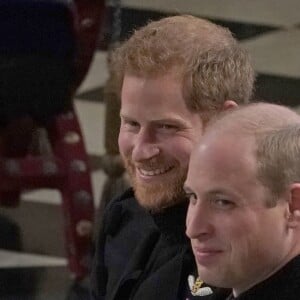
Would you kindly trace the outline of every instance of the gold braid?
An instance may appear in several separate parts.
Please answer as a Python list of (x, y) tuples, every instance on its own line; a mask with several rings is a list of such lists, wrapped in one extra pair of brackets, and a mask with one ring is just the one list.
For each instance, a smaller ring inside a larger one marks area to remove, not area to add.
[(196, 293), (201, 287), (203, 285), (203, 281), (199, 278), (201, 277), (197, 277), (194, 283), (191, 291), (193, 292), (191, 293)]

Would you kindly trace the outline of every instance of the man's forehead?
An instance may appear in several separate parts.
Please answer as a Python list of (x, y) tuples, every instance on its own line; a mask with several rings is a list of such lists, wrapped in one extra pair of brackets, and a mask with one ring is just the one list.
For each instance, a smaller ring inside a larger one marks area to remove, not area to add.
[(193, 151), (192, 150), (191, 160), (199, 160), (199, 162), (209, 159), (211, 162), (222, 163), (227, 160), (241, 160), (254, 155), (255, 143), (254, 137), (250, 136), (237, 135), (233, 132), (231, 133), (213, 132), (204, 134), (200, 141)]
[(240, 184), (250, 182), (256, 182), (257, 164), (255, 153), (253, 150), (253, 144), (245, 139), (242, 141), (235, 140), (233, 136), (221, 137), (218, 139), (205, 140), (200, 142), (196, 148), (192, 151), (186, 183), (186, 187), (191, 187), (199, 189), (199, 186), (205, 190), (213, 186), (218, 187), (228, 188), (227, 184)]

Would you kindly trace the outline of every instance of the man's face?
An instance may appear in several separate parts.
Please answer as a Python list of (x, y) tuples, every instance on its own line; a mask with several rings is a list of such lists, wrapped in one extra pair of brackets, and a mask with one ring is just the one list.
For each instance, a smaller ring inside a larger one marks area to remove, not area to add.
[(194, 145), (202, 133), (202, 123), (198, 114), (190, 112), (187, 108), (182, 95), (181, 82), (174, 76), (169, 74), (154, 78), (147, 78), (125, 75), (121, 97), (121, 125), (119, 137), (119, 148), (132, 182), (137, 199), (142, 206), (152, 210), (160, 210), (183, 200), (183, 186), (186, 176), (190, 154)]
[(192, 153), (185, 188), (190, 200), (187, 218), (187, 234), (190, 238), (197, 265), (200, 278), (210, 284), (215, 286), (231, 288), (238, 294), (269, 276), (284, 263), (288, 250), (287, 244), (288, 236), (286, 216), (288, 204), (284, 199), (278, 199), (278, 204), (274, 207), (267, 207), (266, 202), (271, 196), (268, 190), (257, 180), (256, 173), (257, 167), (255, 158), (254, 141), (233, 137), (211, 136), (203, 139), (201, 145)]

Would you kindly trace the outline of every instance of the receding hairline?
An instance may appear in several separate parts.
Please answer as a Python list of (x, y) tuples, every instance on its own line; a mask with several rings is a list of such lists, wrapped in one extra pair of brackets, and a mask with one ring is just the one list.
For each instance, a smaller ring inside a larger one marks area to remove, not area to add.
[(215, 116), (208, 124), (206, 130), (209, 131), (220, 131), (223, 133), (226, 131), (231, 131), (242, 134), (258, 134), (267, 131), (279, 129), (287, 126), (291, 124), (300, 123), (300, 116), (293, 110), (285, 106), (268, 103), (252, 103), (237, 107)]

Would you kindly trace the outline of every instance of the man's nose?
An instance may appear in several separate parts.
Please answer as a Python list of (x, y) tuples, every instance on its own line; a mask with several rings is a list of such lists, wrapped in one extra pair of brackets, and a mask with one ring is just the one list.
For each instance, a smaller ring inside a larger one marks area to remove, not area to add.
[(190, 203), (188, 210), (186, 220), (186, 235), (191, 239), (202, 238), (210, 235), (213, 230), (212, 225), (209, 220), (208, 212), (204, 211), (204, 209), (200, 204), (198, 205), (191, 205)]
[(160, 153), (160, 149), (158, 144), (155, 139), (150, 133), (145, 130), (141, 130), (138, 135), (138, 136), (135, 137), (135, 141), (134, 146), (132, 153), (132, 159), (135, 161), (141, 161), (151, 159), (151, 158), (156, 156)]

